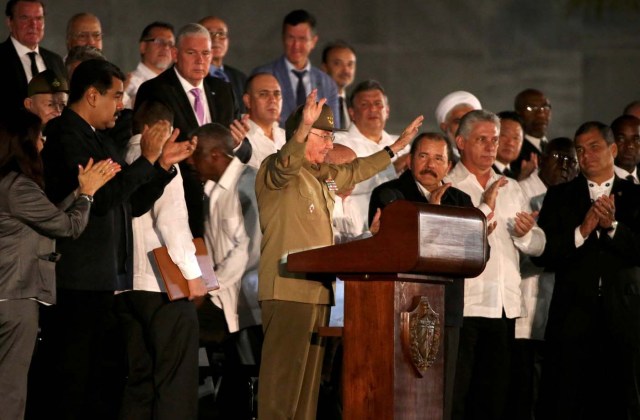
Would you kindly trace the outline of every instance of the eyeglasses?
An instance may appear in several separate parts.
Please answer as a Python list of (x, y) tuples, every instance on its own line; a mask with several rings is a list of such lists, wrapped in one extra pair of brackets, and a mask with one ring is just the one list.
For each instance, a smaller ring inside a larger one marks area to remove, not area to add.
[(529, 105), (524, 108), (528, 112), (549, 112), (552, 108), (550, 104), (545, 104), (543, 105), (537, 106), (533, 106)]
[(333, 134), (321, 135), (316, 133), (312, 131), (310, 131), (310, 134), (313, 134), (321, 138), (326, 141), (331, 141), (332, 143), (335, 139), (335, 135)]
[(218, 38), (219, 39), (224, 40), (228, 38), (228, 32), (224, 31), (211, 31), (209, 32), (212, 39)]
[(175, 44), (174, 43), (173, 41), (168, 40), (161, 38), (149, 38), (151, 39), (146, 39), (142, 42), (151, 43), (157, 46), (164, 47), (173, 48)]
[(100, 32), (96, 31), (97, 32), (78, 32), (74, 34), (73, 35), (75, 39), (84, 40), (82, 41), (87, 41), (90, 39), (96, 40), (97, 41), (102, 39), (104, 33)]
[(570, 167), (575, 167), (579, 164), (578, 163), (577, 159), (574, 158), (566, 155), (560, 155), (559, 153), (555, 152), (551, 154), (551, 158), (552, 157), (561, 164), (564, 165), (566, 164)]
[(633, 145), (639, 148), (640, 144), (640, 136), (626, 137), (622, 135), (615, 138), (616, 143)]

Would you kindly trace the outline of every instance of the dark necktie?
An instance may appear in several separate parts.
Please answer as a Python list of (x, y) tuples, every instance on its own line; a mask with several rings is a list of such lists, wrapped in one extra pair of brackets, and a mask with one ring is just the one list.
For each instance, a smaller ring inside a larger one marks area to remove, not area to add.
[(544, 152), (548, 142), (546, 139), (547, 138), (541, 138), (540, 143), (540, 148), (542, 152)]
[(300, 71), (292, 70), (293, 74), (298, 78), (298, 82), (296, 90), (296, 102), (297, 106), (305, 105), (306, 97), (306, 92), (303, 80), (304, 75), (307, 73), (307, 70)]
[(634, 179), (633, 175), (629, 175), (625, 177), (625, 179), (635, 184), (635, 177)]
[(503, 172), (503, 176), (504, 175), (507, 177), (515, 179), (515, 175), (513, 171), (510, 168), (506, 167), (505, 168)]
[(31, 74), (32, 78), (36, 76), (39, 72), (36, 62), (36, 57), (37, 53), (35, 52), (30, 52), (26, 54), (30, 57), (29, 58), (31, 63), (30, 68), (31, 66)]
[(342, 129), (347, 129), (347, 122), (345, 110), (344, 105), (344, 98), (341, 96), (339, 96), (339, 106), (340, 110), (341, 126)]
[(213, 73), (213, 77), (220, 79), (226, 82), (229, 82), (229, 79), (222, 69), (215, 69)]

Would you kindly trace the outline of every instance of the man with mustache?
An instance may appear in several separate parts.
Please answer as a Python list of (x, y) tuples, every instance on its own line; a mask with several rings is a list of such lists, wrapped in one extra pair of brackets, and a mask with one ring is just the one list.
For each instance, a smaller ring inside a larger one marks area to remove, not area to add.
[[(352, 149), (358, 157), (364, 157), (375, 153), (394, 143), (398, 136), (386, 133), (385, 128), (389, 113), (388, 99), (382, 85), (374, 80), (367, 80), (356, 85), (350, 97), (349, 104), (349, 113), (352, 123), (348, 131), (336, 134), (336, 142)], [(357, 184), (352, 193), (344, 202), (349, 202), (360, 215), (360, 220), (366, 221), (368, 212), (371, 193), (375, 187), (387, 181), (397, 178), (397, 173), (395, 165), (404, 165), (408, 147), (395, 155), (388, 167), (371, 178)], [(368, 226), (364, 222), (353, 234), (357, 237), (368, 230)]]
[[(383, 197), (402, 197), (406, 200), (440, 205), (473, 207), (470, 197), (465, 193), (442, 181), (449, 171), (452, 165), (451, 154), (451, 146), (443, 135), (436, 133), (421, 133), (412, 143), (410, 152), (409, 169), (397, 179), (386, 182), (377, 187), (373, 190), (369, 207), (369, 219), (371, 223), (378, 209), (382, 209), (388, 204)], [(460, 327), (462, 326), (463, 314), (464, 278), (459, 278), (445, 285), (445, 339), (444, 344), (445, 352), (444, 356), (445, 368), (445, 388), (444, 419), (451, 419), (451, 407), (458, 349)]]
[(615, 162), (614, 171), (618, 177), (629, 180), (637, 184), (639, 183), (638, 170), (638, 166), (640, 163), (640, 119), (630, 115), (623, 115), (612, 122), (611, 127), (618, 150), (618, 153), (614, 161)]
[(336, 41), (326, 46), (322, 53), (322, 70), (326, 72), (335, 82), (337, 86), (341, 128), (348, 129), (351, 123), (351, 120), (348, 114), (346, 88), (351, 85), (354, 79), (356, 70), (356, 57), (355, 50), (350, 45), (343, 41)]

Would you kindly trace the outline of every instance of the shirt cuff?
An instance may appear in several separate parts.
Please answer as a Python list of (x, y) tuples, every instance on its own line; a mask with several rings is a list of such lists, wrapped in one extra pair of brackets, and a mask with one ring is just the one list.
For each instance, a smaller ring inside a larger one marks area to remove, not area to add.
[(580, 226), (577, 226), (574, 233), (574, 240), (576, 248), (578, 248), (582, 246), (584, 244), (585, 240), (580, 232)]

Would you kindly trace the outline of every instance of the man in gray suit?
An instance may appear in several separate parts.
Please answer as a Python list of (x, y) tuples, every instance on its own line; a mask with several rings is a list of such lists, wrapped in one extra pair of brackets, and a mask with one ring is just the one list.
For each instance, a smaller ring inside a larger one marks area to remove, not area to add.
[(272, 62), (259, 67), (253, 70), (251, 74), (262, 73), (271, 73), (277, 78), (282, 90), (283, 103), (280, 121), (280, 126), (284, 127), (284, 123), (297, 107), (304, 104), (307, 96), (313, 89), (318, 89), (317, 98), (327, 98), (327, 103), (332, 109), (335, 121), (334, 126), (341, 127), (337, 85), (325, 72), (310, 64), (309, 55), (316, 45), (318, 38), (316, 31), (316, 18), (305, 10), (300, 9), (291, 12), (285, 16), (282, 29), (284, 55)]

